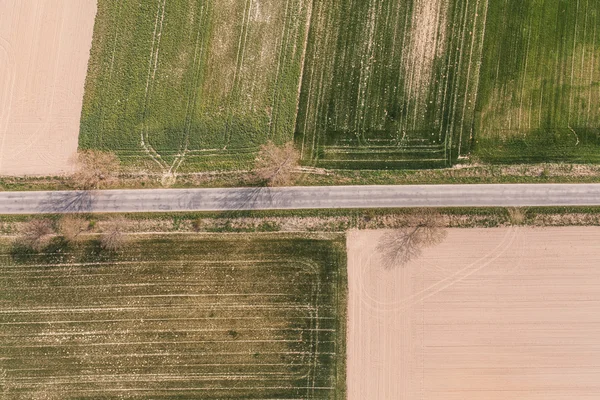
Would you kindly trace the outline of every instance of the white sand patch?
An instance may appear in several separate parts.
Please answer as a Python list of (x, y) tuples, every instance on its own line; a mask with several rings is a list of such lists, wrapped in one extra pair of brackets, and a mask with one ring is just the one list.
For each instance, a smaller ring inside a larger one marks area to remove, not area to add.
[(96, 11), (96, 0), (0, 0), (0, 175), (53, 175), (71, 172), (73, 167), (70, 161), (77, 150), (80, 118), (85, 80)]

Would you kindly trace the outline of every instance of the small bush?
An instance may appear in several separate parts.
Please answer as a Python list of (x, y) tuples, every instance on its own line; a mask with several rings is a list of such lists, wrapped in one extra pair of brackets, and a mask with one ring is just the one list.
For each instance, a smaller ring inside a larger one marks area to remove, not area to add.
[(49, 245), (51, 240), (55, 233), (51, 220), (33, 219), (25, 225), (21, 233), (21, 237), (18, 239), (18, 243), (22, 246), (39, 252)]
[(203, 227), (203, 222), (201, 218), (199, 218), (192, 221), (192, 228), (197, 232), (201, 231)]
[(76, 241), (81, 239), (81, 234), (88, 230), (90, 224), (86, 220), (80, 217), (69, 215), (67, 215), (62, 217), (59, 221), (58, 225), (58, 229), (60, 233), (67, 242), (71, 242)]
[(120, 219), (114, 219), (109, 222), (108, 226), (102, 235), (100, 241), (101, 248), (108, 251), (116, 251), (121, 249), (125, 245), (126, 241), (126, 236), (122, 230), (124, 225), (124, 220)]
[(526, 219), (526, 213), (524, 209), (516, 207), (512, 207), (507, 209), (507, 210), (509, 221), (512, 225), (523, 225)]

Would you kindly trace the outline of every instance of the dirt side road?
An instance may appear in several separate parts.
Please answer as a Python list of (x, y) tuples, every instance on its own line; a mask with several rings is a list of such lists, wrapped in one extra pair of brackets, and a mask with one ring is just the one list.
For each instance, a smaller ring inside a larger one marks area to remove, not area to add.
[(54, 175), (70, 171), (73, 165), (68, 161), (77, 150), (80, 117), (85, 79), (96, 10), (96, 0), (0, 0), (0, 175)]
[(445, 243), (425, 251), (422, 258), (403, 268), (385, 270), (380, 267), (375, 248), (382, 231), (363, 231), (350, 233), (348, 240), (349, 262), (349, 311), (348, 378), (349, 399), (424, 400), (518, 399), (523, 400), (546, 400), (597, 399), (600, 392), (600, 231), (597, 226), (538, 229), (523, 228), (450, 230)]

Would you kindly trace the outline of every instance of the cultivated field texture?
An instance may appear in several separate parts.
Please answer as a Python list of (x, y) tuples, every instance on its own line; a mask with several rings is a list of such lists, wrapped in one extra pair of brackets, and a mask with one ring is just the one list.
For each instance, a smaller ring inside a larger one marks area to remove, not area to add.
[(460, 0), (370, 0), (355, 2), (344, 0), (314, 2), (297, 126), (297, 135), (303, 158), (324, 167), (341, 168), (372, 168), (437, 167), (450, 165), (460, 152), (468, 152), (472, 130), (487, 7), (487, 0), (468, 1)]
[(1, 255), (0, 278), (0, 395), (7, 399), (102, 399), (107, 398), (198, 399), (345, 399), (345, 320), (346, 298), (345, 252), (343, 238), (317, 239), (296, 236), (246, 235), (231, 234), (222, 236), (172, 236), (130, 242), (126, 251), (112, 256), (99, 254), (95, 244), (90, 243), (58, 252), (50, 250), (43, 254), (10, 253), (5, 249)]
[(309, 2), (304, 0), (154, 0), (150, 1), (126, 0), (100, 0), (82, 115), (80, 147), (114, 150), (124, 160), (135, 164), (146, 159), (166, 173), (184, 170), (246, 168), (254, 158), (259, 146), (269, 140), (279, 143), (292, 140), (294, 129)]
[(425, 250), (421, 258), (396, 269), (382, 269), (376, 248), (383, 231), (363, 231), (351, 233), (348, 239), (349, 262), (348, 399), (443, 400), (546, 400), (597, 399), (600, 391), (600, 272), (600, 227), (555, 228), (450, 229), (444, 243)]
[(0, 0), (0, 175), (56, 175), (72, 171), (73, 165), (70, 160), (77, 150), (81, 110), (86, 69), (90, 50), (96, 5), (96, 0)]
[(485, 161), (505, 162), (520, 161), (555, 161), (600, 162), (600, 2), (592, 0), (544, 0), (538, 1), (500, 0), (490, 2), (487, 22), (475, 128), (476, 154)]
[(547, 161), (600, 162), (600, 28), (600, 2), (589, 0), (379, 0), (220, 0), (151, 0), (100, 0), (82, 115), (80, 147), (113, 150), (129, 164), (154, 165), (164, 172), (250, 168), (258, 147), (272, 138), (278, 144), (295, 139), (305, 164), (331, 168), (360, 169), (445, 167), (473, 154), (487, 162), (532, 162)]

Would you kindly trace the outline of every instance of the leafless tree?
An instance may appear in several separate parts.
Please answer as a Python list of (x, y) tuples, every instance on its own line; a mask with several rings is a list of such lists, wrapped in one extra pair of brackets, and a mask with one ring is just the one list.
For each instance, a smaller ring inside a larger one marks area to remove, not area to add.
[(78, 188), (84, 190), (91, 190), (109, 186), (117, 182), (120, 166), (118, 158), (113, 153), (94, 150), (85, 150), (78, 153), (76, 157), (76, 171), (72, 177), (73, 181)]
[(270, 141), (261, 146), (255, 162), (254, 172), (257, 178), (269, 186), (283, 186), (292, 183), (293, 172), (299, 165), (300, 156), (293, 142), (289, 142), (282, 146), (278, 146)]
[(123, 231), (124, 221), (123, 219), (112, 219), (108, 224), (103, 233), (101, 237), (100, 242), (101, 247), (105, 250), (112, 251), (116, 251), (120, 249), (125, 245), (126, 241), (126, 237)]
[(58, 225), (59, 231), (66, 241), (71, 242), (79, 240), (82, 238), (81, 234), (88, 230), (89, 222), (83, 218), (77, 216), (71, 215), (66, 215), (61, 218)]
[(389, 269), (404, 265), (420, 256), (424, 248), (435, 245), (443, 241), (447, 233), (443, 225), (441, 216), (436, 212), (428, 210), (424, 210), (409, 220), (407, 226), (395, 229), (383, 235), (380, 240), (377, 247), (378, 252), (381, 256), (381, 260), (383, 267)]
[(55, 232), (51, 221), (43, 219), (33, 219), (24, 226), (21, 232), (21, 236), (19, 239), (19, 243), (28, 248), (38, 251), (43, 250), (50, 242)]

